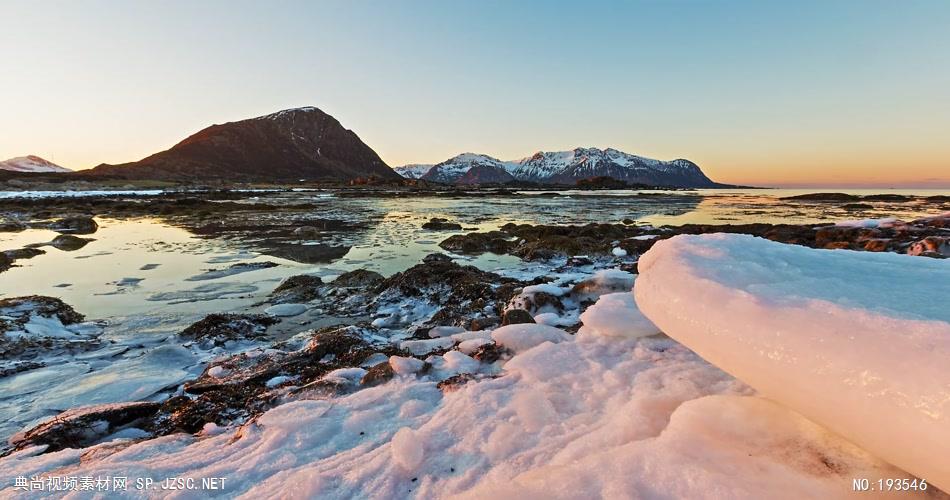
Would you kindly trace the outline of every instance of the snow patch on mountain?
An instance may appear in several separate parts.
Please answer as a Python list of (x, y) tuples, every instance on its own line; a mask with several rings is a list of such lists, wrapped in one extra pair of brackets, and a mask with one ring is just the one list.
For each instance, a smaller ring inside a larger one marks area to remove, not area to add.
[(401, 166), (395, 167), (392, 169), (403, 177), (409, 179), (419, 179), (433, 167), (433, 164), (409, 164)]
[(67, 172), (71, 172), (72, 170), (58, 165), (35, 155), (30, 155), (26, 156), (13, 158), (0, 162), (0, 170), (20, 172), (62, 173)]

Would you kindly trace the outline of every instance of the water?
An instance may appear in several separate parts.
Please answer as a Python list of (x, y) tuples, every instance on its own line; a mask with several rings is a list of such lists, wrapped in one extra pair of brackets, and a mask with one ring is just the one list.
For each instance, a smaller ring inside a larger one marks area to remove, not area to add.
[[(558, 191), (559, 196), (529, 192), (514, 196), (429, 197), (425, 196), (368, 198), (335, 197), (324, 191), (254, 192), (245, 202), (280, 204), (313, 203), (319, 207), (312, 212), (353, 225), (356, 229), (325, 232), (320, 242), (350, 247), (342, 257), (323, 264), (304, 264), (254, 251), (246, 240), (202, 234), (175, 218), (97, 219), (101, 226), (93, 241), (78, 251), (66, 252), (45, 246), (47, 254), (16, 262), (18, 266), (0, 275), (0, 296), (47, 295), (60, 297), (86, 314), (97, 318), (161, 312), (194, 315), (215, 311), (237, 309), (259, 301), (284, 277), (305, 273), (331, 278), (350, 269), (367, 268), (388, 276), (416, 264), (426, 254), (442, 251), (437, 244), (452, 234), (497, 229), (506, 223), (555, 224), (615, 223), (627, 219), (652, 225), (697, 223), (710, 224), (761, 222), (774, 223), (812, 223), (892, 216), (907, 219), (950, 211), (950, 203), (916, 201), (900, 202), (868, 202), (871, 208), (845, 209), (842, 204), (788, 201), (779, 198), (812, 192), (828, 192), (833, 190), (697, 190), (693, 191)], [(51, 240), (57, 233), (44, 230), (29, 230), (18, 233), (0, 233), (0, 251)], [(271, 261), (279, 266), (204, 281), (186, 281), (210, 269), (222, 269), (239, 262), (249, 263)], [(521, 264), (515, 256), (486, 254), (458, 259), (489, 271), (510, 268)], [(422, 231), (422, 224), (435, 216), (462, 223), (463, 231)], [(894, 190), (886, 193), (925, 196), (950, 195), (950, 190)], [(259, 214), (261, 223), (289, 216), (279, 211)], [(874, 190), (836, 191), (860, 195), (881, 193)]]

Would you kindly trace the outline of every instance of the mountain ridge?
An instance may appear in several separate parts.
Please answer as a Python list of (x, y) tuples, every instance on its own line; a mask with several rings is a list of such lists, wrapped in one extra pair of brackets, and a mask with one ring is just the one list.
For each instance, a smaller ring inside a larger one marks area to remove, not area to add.
[[(510, 176), (510, 180), (543, 184), (574, 185), (580, 180), (607, 177), (633, 184), (676, 187), (716, 187), (722, 185), (709, 179), (695, 163), (685, 159), (663, 161), (627, 153), (611, 148), (602, 149), (577, 147), (572, 150), (548, 152), (541, 151), (517, 160), (504, 161), (487, 155), (475, 153), (463, 153), (435, 165), (416, 164), (394, 168), (396, 172), (405, 177), (449, 184), (504, 183), (506, 176), (499, 173), (503, 171)], [(489, 177), (483, 180), (482, 175)]]

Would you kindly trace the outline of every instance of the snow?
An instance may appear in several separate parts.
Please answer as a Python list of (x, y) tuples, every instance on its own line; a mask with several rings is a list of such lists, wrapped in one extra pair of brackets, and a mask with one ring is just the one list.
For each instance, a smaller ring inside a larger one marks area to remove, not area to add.
[(570, 339), (572, 337), (562, 330), (549, 326), (538, 324), (514, 324), (500, 327), (492, 332), (491, 337), (497, 343), (515, 352), (522, 352), (537, 346), (546, 342), (557, 343)]
[(415, 470), (422, 464), (424, 457), (424, 451), (423, 444), (412, 429), (405, 427), (398, 430), (394, 435), (390, 446), (391, 448), (393, 461), (399, 466), (405, 470), (410, 472)]
[(390, 356), (389, 361), (390, 365), (395, 373), (401, 375), (408, 375), (416, 373), (422, 370), (424, 366), (424, 362), (416, 358), (397, 356)]
[(413, 179), (418, 179), (427, 173), (433, 166), (433, 164), (408, 164), (403, 166), (394, 167), (393, 170), (404, 178)]
[(406, 350), (415, 355), (424, 355), (437, 350), (451, 348), (456, 343), (451, 337), (442, 337), (444, 338), (439, 338), (423, 340), (408, 340), (400, 343), (400, 348)]
[(618, 247), (616, 247), (611, 250), (612, 254), (617, 257), (622, 257), (627, 256), (627, 251), (622, 248)]
[(815, 250), (742, 235), (680, 236), (659, 242), (641, 258), (635, 292), (638, 305), (664, 332), (777, 402), (834, 431), (877, 456), (944, 489), (950, 489), (950, 461), (944, 459), (950, 446), (950, 393), (946, 361), (950, 356), (950, 309), (938, 298), (950, 296), (950, 262), (886, 253)]
[(643, 337), (659, 334), (660, 330), (647, 318), (638, 309), (632, 293), (627, 292), (602, 295), (598, 301), (579, 316), (583, 325), (577, 334), (582, 337), (591, 336), (629, 338)]
[(0, 170), (4, 170), (22, 172), (49, 173), (57, 173), (72, 172), (72, 170), (55, 164), (37, 156), (30, 155), (28, 156), (12, 158), (4, 161), (0, 161)]
[(556, 285), (548, 283), (545, 284), (533, 285), (525, 287), (522, 291), (521, 295), (532, 295), (538, 293), (546, 293), (555, 296), (561, 296), (565, 294), (567, 290)]

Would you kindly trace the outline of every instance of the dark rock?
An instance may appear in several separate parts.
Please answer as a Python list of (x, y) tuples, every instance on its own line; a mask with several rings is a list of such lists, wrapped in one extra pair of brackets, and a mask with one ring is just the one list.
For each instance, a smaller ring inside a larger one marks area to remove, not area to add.
[(360, 385), (365, 386), (373, 386), (381, 384), (393, 378), (395, 374), (390, 364), (387, 360), (386, 362), (382, 362), (370, 368), (360, 381)]
[(332, 281), (331, 285), (338, 288), (369, 288), (374, 287), (385, 279), (382, 275), (376, 272), (363, 269), (358, 269), (353, 271), (347, 272), (341, 275)]
[(521, 309), (510, 309), (504, 313), (502, 320), (502, 326), (517, 324), (533, 324), (535, 321), (531, 314), (527, 310)]
[(485, 344), (477, 348), (472, 355), (473, 358), (483, 363), (490, 364), (495, 362), (511, 354), (509, 350), (495, 343), (488, 343), (490, 344)]
[(508, 253), (515, 246), (515, 242), (510, 241), (511, 235), (500, 231), (493, 231), (485, 233), (470, 233), (463, 235), (454, 235), (441, 242), (439, 246), (446, 250), (459, 253), (468, 254), (474, 254), (488, 252), (500, 254)]
[(109, 404), (71, 409), (12, 438), (11, 443), (17, 450), (38, 445), (47, 445), (46, 453), (69, 448), (80, 448), (88, 446), (105, 436), (124, 426), (131, 426), (152, 416), (158, 411), (160, 404), (152, 402), (130, 402)]
[(423, 263), (446, 262), (451, 262), (452, 258), (444, 254), (440, 253), (433, 253), (425, 256), (422, 260)]
[(312, 301), (319, 297), (320, 293), (320, 289), (324, 284), (321, 278), (315, 276), (305, 275), (296, 275), (286, 279), (271, 292), (270, 296), (273, 303), (302, 303)]
[(0, 232), (20, 232), (28, 228), (26, 225), (18, 222), (12, 221), (6, 222), (0, 222)]
[(70, 217), (56, 221), (49, 225), (49, 229), (62, 233), (75, 234), (91, 234), (96, 232), (99, 226), (93, 218), (89, 217)]
[(462, 373), (448, 378), (438, 383), (436, 387), (445, 393), (453, 392), (459, 389), (468, 382), (477, 379), (474, 375), (467, 373)]
[(191, 325), (181, 332), (179, 336), (196, 340), (208, 340), (213, 341), (215, 345), (222, 345), (225, 341), (234, 340), (253, 339), (263, 337), (268, 326), (277, 323), (279, 320), (267, 315), (217, 314), (211, 314)]
[(450, 222), (448, 220), (441, 218), (433, 218), (427, 222), (422, 225), (422, 229), (431, 230), (461, 230), (462, 226), (458, 223)]
[(6, 271), (11, 267), (13, 263), (13, 259), (8, 256), (5, 252), (0, 252), (0, 272)]
[(95, 240), (86, 238), (82, 238), (69, 234), (61, 234), (53, 239), (49, 244), (50, 245), (58, 249), (65, 251), (74, 251), (82, 248), (90, 242)]

